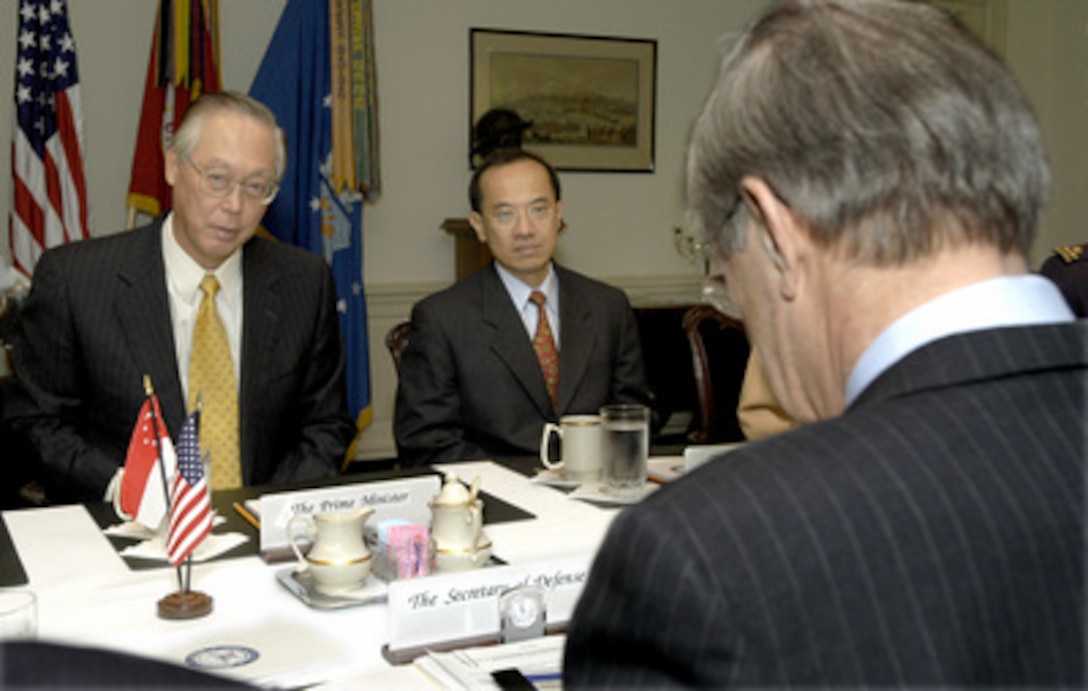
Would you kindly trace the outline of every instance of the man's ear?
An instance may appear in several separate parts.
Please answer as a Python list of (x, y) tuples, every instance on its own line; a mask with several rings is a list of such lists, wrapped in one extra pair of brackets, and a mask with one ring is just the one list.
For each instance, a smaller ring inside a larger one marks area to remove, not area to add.
[(809, 235), (807, 226), (764, 180), (746, 175), (741, 182), (741, 189), (748, 213), (757, 226), (757, 233), (766, 253), (780, 277), (780, 289), (785, 299), (792, 299), (796, 296), (801, 276), (800, 272), (808, 245)]
[(469, 214), (468, 220), (474, 231), (479, 242), (486, 244), (487, 240), (486, 233), (484, 228), (481, 213), (474, 211)]
[(180, 160), (176, 152), (171, 149), (167, 149), (164, 159), (164, 177), (168, 184), (173, 187), (175, 183), (178, 170), (180, 164)]

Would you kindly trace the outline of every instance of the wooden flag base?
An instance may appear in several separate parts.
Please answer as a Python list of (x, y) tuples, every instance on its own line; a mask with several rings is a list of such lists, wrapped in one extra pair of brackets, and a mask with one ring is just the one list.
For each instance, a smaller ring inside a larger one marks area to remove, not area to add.
[(178, 620), (194, 619), (205, 616), (211, 612), (213, 607), (213, 598), (205, 593), (197, 591), (187, 591), (179, 590), (164, 597), (158, 601), (158, 616), (165, 619)]

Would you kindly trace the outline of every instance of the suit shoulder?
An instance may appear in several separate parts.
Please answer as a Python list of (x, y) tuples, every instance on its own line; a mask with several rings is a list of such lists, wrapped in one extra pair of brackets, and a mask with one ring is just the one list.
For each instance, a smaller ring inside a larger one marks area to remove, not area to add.
[(155, 225), (120, 231), (105, 235), (101, 235), (60, 245), (50, 249), (46, 253), (65, 254), (84, 254), (94, 252), (110, 252), (152, 242), (159, 231), (161, 226)]
[(486, 272), (491, 270), (489, 266), (461, 279), (449, 286), (432, 293), (417, 302), (414, 309), (426, 311), (435, 311), (444, 312), (456, 306), (477, 305), (481, 304), (483, 292), (486, 288), (489, 278)]
[(278, 240), (255, 236), (246, 246), (245, 250), (251, 261), (274, 263), (280, 265), (285, 272), (322, 272), (326, 269), (327, 265), (323, 257), (307, 250)]
[(1061, 246), (1054, 248), (1052, 256), (1064, 264), (1073, 264), (1079, 262), (1088, 262), (1088, 244), (1073, 245)]
[(262, 259), (271, 258), (282, 261), (309, 263), (321, 259), (318, 255), (303, 248), (281, 241), (264, 237), (257, 235), (252, 238), (247, 246), (247, 250), (257, 253)]
[(561, 287), (565, 286), (569, 289), (583, 293), (593, 295), (595, 299), (620, 298), (627, 302), (626, 293), (620, 288), (569, 269), (556, 265), (556, 271)]
[(152, 251), (159, 246), (157, 233), (160, 226), (155, 225), (129, 230), (121, 231), (114, 234), (94, 237), (64, 244), (48, 249), (38, 261), (48, 263), (54, 262), (66, 267), (77, 265), (94, 265), (100, 274), (102, 270), (132, 256)]
[(1040, 267), (1039, 274), (1058, 280), (1070, 275), (1079, 275), (1088, 270), (1088, 244), (1081, 244), (1056, 247)]

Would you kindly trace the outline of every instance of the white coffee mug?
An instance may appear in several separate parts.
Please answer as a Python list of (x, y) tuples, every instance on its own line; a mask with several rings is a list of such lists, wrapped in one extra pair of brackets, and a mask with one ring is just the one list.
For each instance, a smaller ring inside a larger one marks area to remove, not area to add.
[[(543, 430), (540, 449), (540, 459), (545, 467), (552, 470), (561, 470), (565, 479), (576, 482), (587, 482), (599, 480), (601, 470), (603, 437), (601, 416), (597, 415), (568, 415), (560, 418), (559, 424), (546, 423)], [(560, 437), (560, 461), (552, 462), (548, 457), (549, 442), (553, 432)]]

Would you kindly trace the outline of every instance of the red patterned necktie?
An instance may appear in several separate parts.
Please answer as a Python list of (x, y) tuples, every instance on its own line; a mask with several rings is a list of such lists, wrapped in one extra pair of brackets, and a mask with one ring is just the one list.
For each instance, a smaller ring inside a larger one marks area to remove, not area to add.
[(533, 291), (530, 297), (530, 301), (537, 305), (539, 313), (537, 327), (532, 344), (541, 367), (545, 382), (554, 410), (558, 410), (557, 404), (559, 373), (559, 358), (554, 339), (547, 316), (544, 304), (547, 298), (541, 291)]

